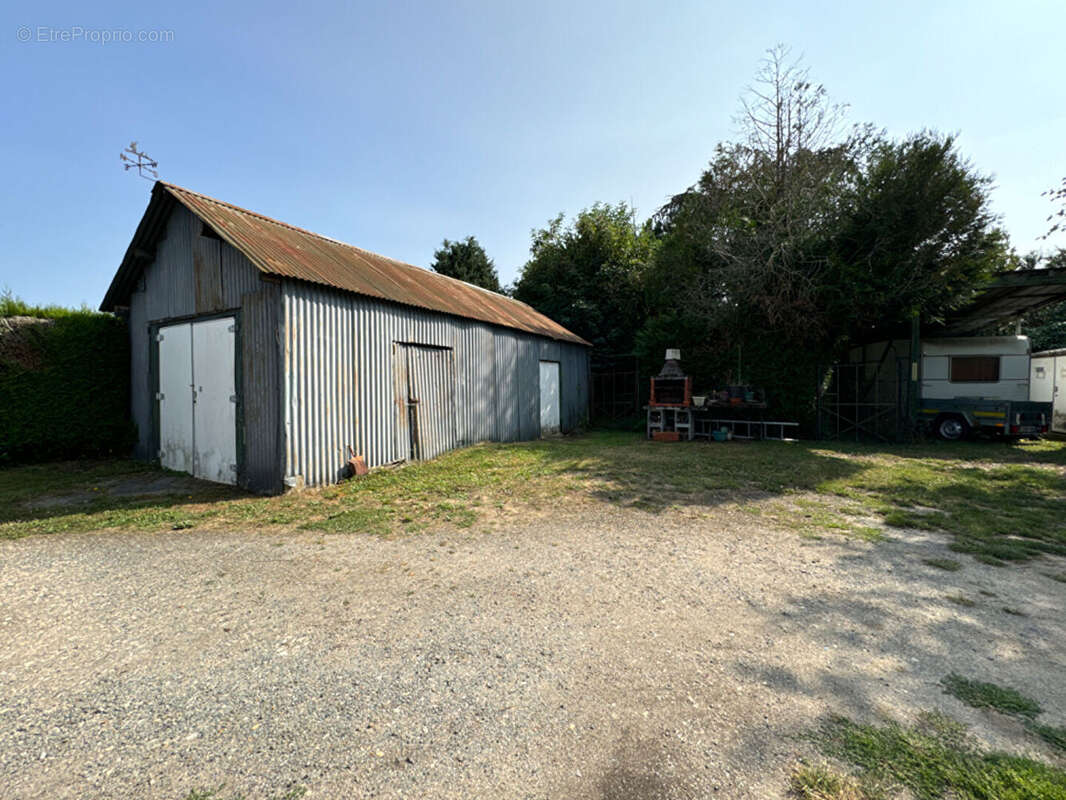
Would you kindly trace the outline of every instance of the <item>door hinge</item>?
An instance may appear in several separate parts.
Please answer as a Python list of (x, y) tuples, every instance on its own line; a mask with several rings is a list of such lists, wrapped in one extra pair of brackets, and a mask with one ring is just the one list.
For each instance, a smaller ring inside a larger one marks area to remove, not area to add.
[(155, 397), (156, 401), (161, 401), (165, 399), (165, 394), (162, 392), (156, 392)]
[(230, 394), (229, 401), (234, 404), (238, 403), (238, 396), (235, 394), (231, 395)]
[(164, 458), (165, 452), (164, 450), (160, 449), (157, 454), (157, 457), (161, 460)]
[(164, 335), (161, 333), (157, 333), (155, 339), (158, 342), (162, 342), (164, 339)]
[(228, 326), (228, 332), (235, 333), (236, 331), (236, 325), (235, 323)]
[(237, 473), (238, 469), (236, 464), (230, 464), (229, 467), (230, 471)]

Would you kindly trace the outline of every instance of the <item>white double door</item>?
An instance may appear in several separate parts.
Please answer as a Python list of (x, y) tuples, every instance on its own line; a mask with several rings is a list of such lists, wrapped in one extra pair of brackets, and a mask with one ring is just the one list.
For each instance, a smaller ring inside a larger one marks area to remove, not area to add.
[(158, 340), (160, 463), (166, 468), (189, 473), (200, 479), (229, 484), (236, 484), (236, 435), (235, 318), (225, 317), (166, 326), (159, 329)]

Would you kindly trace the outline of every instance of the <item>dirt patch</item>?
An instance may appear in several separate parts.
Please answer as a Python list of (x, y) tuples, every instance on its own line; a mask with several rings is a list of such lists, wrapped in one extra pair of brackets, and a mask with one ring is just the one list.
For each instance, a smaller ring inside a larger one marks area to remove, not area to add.
[(202, 491), (203, 483), (189, 476), (146, 471), (143, 475), (103, 480), (96, 486), (89, 489), (59, 494), (38, 496), (22, 505), (29, 509), (73, 509), (106, 500), (108, 498), (126, 498), (172, 496), (185, 496)]

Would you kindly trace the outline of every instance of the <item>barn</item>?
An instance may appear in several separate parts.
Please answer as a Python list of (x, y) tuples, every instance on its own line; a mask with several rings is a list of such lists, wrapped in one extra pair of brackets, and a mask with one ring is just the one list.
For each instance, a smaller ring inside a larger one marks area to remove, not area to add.
[(518, 441), (576, 428), (586, 422), (588, 402), (588, 343), (527, 305), (508, 297), (370, 252), (164, 182), (155, 183), (149, 204), (100, 308), (128, 316), (131, 343), (131, 414), (139, 432), (135, 456), (206, 479), (264, 492), (334, 483), (343, 477), (350, 451), (362, 455), (369, 467), (433, 457), (452, 448), (483, 441)]

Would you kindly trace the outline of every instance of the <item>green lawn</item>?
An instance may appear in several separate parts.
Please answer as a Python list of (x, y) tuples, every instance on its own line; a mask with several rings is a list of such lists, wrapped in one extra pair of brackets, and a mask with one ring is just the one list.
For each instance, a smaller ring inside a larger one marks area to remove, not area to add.
[(833, 717), (813, 737), (823, 753), (850, 767), (857, 775), (847, 775), (828, 766), (798, 768), (793, 776), (792, 791), (794, 796), (811, 800), (886, 800), (905, 796), (925, 800), (1066, 800), (1066, 770), (1030, 758), (983, 750), (972, 737), (965, 726), (940, 713), (926, 712), (912, 726), (890, 721), (879, 724), (861, 725), (842, 717)]
[(677, 506), (733, 503), (772, 524), (789, 527), (806, 536), (854, 535), (877, 540), (888, 526), (934, 529), (952, 537), (952, 548), (994, 565), (1029, 559), (1044, 553), (1066, 554), (1066, 444), (1060, 442), (927, 444), (883, 447), (833, 443), (652, 443), (630, 433), (592, 433), (581, 436), (513, 444), (483, 444), (455, 451), (433, 461), (377, 471), (339, 486), (264, 499), (212, 484), (176, 481), (177, 489), (145, 496), (129, 488), (139, 481), (165, 479), (164, 472), (132, 461), (74, 462), (0, 469), (0, 537), (14, 538), (34, 534), (134, 528), (149, 531), (197, 527), (292, 528), (391, 535), (441, 524), (460, 526), (491, 525), (496, 515), (521, 507), (557, 508), (560, 504), (605, 503), (664, 513)]

